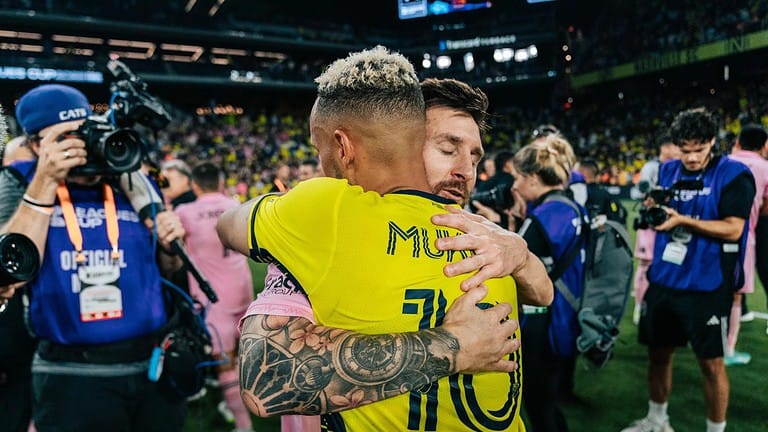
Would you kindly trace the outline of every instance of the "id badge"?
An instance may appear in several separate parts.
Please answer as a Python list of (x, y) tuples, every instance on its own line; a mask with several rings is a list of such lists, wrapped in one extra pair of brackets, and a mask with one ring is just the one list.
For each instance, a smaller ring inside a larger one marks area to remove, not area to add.
[(677, 242), (669, 242), (666, 246), (663, 252), (662, 260), (669, 263), (677, 265), (682, 265), (683, 262), (687, 253), (687, 246), (681, 243)]
[(80, 281), (81, 289), (79, 294), (81, 318), (82, 322), (87, 322), (121, 318), (123, 314), (122, 296), (119, 287), (119, 281), (120, 271), (118, 266), (105, 265), (101, 266), (78, 267), (78, 277)]

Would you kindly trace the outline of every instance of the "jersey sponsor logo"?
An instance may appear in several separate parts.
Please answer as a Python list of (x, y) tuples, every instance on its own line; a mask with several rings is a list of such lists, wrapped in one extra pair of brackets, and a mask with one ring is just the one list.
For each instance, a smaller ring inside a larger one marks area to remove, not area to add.
[(265, 279), (264, 294), (287, 295), (301, 292), (300, 291), (297, 282), (289, 275), (279, 271), (278, 274), (270, 275)]
[(75, 120), (83, 118), (88, 116), (87, 110), (83, 108), (74, 108), (72, 109), (64, 110), (59, 112), (58, 115), (60, 121), (64, 121)]
[[(434, 234), (430, 237), (430, 232), (427, 228), (414, 226), (404, 229), (393, 221), (388, 222), (388, 234), (387, 255), (395, 255), (398, 253), (409, 253), (412, 258), (419, 258), (423, 256), (432, 259), (444, 259), (448, 262), (453, 262), (456, 258), (457, 253), (461, 259), (469, 256), (471, 252), (465, 251), (449, 251), (433, 250), (435, 239), (447, 237), (450, 235), (450, 231), (443, 229), (434, 229)], [(398, 243), (402, 245), (398, 251)]]

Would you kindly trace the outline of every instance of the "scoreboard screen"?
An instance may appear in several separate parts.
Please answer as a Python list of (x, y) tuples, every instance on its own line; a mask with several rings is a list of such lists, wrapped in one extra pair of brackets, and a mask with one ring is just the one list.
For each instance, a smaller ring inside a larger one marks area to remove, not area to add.
[(492, 6), (492, 2), (487, 0), (398, 0), (398, 15), (401, 20), (416, 18), (420, 18), (435, 15), (442, 15), (460, 12), (464, 12), (482, 9), (487, 9)]

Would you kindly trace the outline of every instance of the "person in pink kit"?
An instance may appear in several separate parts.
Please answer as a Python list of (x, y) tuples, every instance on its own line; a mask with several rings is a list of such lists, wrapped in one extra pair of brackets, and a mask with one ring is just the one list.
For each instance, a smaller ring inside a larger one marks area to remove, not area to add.
[[(218, 302), (209, 305), (206, 318), (206, 322), (212, 335), (215, 355), (228, 359), (229, 363), (219, 366), (218, 376), (224, 399), (218, 409), (223, 412), (231, 411), (238, 432), (251, 430), (251, 418), (240, 397), (236, 347), (238, 346), (239, 334), (236, 327), (238, 321), (254, 298), (251, 273), (245, 256), (225, 248), (216, 233), (216, 224), (219, 217), (225, 210), (237, 206), (237, 202), (222, 193), (222, 174), (217, 166), (208, 162), (204, 162), (191, 169), (192, 190), (197, 197), (195, 201), (177, 206), (174, 211), (178, 216), (186, 230), (186, 248), (191, 259), (210, 283), (219, 298)], [(194, 278), (190, 275), (189, 282), (190, 294), (206, 305), (207, 299)]]
[(732, 152), (729, 157), (747, 165), (752, 173), (755, 181), (756, 191), (749, 218), (747, 243), (744, 262), (744, 286), (735, 293), (729, 321), (729, 328), (725, 355), (724, 359), (726, 366), (746, 364), (751, 361), (751, 354), (744, 352), (737, 352), (735, 348), (740, 330), (741, 310), (745, 294), (754, 292), (754, 286), (756, 262), (756, 240), (755, 231), (759, 216), (768, 214), (768, 207), (765, 203), (768, 196), (768, 162), (761, 156), (761, 151), (765, 151), (768, 146), (768, 134), (762, 126), (754, 124), (750, 124), (743, 127), (736, 141)]

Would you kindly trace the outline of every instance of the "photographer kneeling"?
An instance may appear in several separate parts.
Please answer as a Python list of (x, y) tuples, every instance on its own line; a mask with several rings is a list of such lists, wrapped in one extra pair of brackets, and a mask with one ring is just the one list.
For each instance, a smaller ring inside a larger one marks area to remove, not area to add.
[[(65, 85), (42, 85), (21, 96), (16, 109), (16, 116), (38, 158), (33, 161), (17, 162), (0, 172), (0, 187), (3, 197), (0, 207), (1, 231), (25, 234), (35, 242), (42, 262), (39, 276), (28, 284), (29, 306), (28, 316), (31, 330), (40, 340), (33, 362), (33, 417), (38, 431), (98, 431), (119, 429), (126, 431), (180, 431), (183, 425), (185, 410), (184, 398), (179, 397), (161, 382), (150, 382), (147, 377), (148, 361), (160, 330), (168, 321), (161, 283), (161, 273), (166, 274), (181, 264), (178, 258), (155, 252), (153, 237), (120, 187), (118, 175), (103, 166), (105, 175), (97, 173), (102, 162), (94, 158), (93, 138), (79, 129), (91, 112), (88, 101), (80, 91)], [(155, 217), (158, 251), (170, 250), (170, 241), (184, 237), (184, 231), (177, 217), (172, 212), (160, 212)]]

